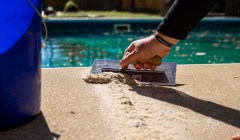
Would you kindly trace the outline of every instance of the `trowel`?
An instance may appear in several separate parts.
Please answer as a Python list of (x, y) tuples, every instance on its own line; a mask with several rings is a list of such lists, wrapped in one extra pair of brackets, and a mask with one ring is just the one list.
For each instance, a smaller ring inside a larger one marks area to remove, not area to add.
[(134, 78), (134, 79), (138, 81), (142, 84), (148, 85), (152, 85), (171, 86), (175, 86), (176, 74), (176, 65), (178, 65), (174, 62), (164, 62), (154, 70), (137, 70), (130, 64), (127, 69), (123, 69), (120, 65), (120, 60), (113, 60), (99, 59), (95, 59), (93, 63), (92, 68), (90, 73), (93, 74), (97, 74), (105, 72), (111, 72), (127, 74)]

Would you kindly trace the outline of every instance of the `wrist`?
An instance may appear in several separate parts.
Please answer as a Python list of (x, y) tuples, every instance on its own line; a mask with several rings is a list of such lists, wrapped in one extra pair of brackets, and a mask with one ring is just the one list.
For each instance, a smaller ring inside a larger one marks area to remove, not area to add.
[(155, 33), (158, 34), (161, 38), (170, 43), (174, 45), (178, 43), (179, 41), (179, 39), (176, 39), (165, 35), (158, 32)]
[(167, 56), (171, 50), (171, 48), (167, 46), (162, 43), (159, 42), (155, 37), (155, 35), (152, 35), (149, 37), (150, 41), (149, 39), (150, 43), (150, 46), (153, 46), (153, 52), (157, 53), (155, 54), (157, 55), (161, 57), (162, 57), (162, 58)]

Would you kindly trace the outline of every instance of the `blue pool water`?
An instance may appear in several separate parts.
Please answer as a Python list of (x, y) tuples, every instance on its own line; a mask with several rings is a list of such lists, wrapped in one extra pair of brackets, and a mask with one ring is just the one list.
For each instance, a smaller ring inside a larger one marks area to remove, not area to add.
[[(95, 58), (108, 59), (121, 59), (126, 48), (133, 41), (147, 36), (153, 34), (160, 21), (156, 19), (154, 20), (90, 20), (52, 21), (47, 22), (50, 35), (46, 48), (42, 50), (42, 67), (75, 67), (90, 66)], [(202, 64), (225, 63), (240, 63), (240, 19), (222, 19), (218, 20), (212, 19), (205, 19), (189, 34), (188, 38), (180, 42), (174, 47), (169, 55), (163, 61), (177, 62), (179, 64)], [(130, 25), (131, 29), (129, 32), (119, 32), (113, 29), (115, 24), (126, 24)]]

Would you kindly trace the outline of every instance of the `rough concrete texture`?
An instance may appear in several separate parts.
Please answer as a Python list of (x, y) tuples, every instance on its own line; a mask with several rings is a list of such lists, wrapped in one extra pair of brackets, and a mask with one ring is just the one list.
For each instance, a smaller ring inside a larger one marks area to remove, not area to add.
[(210, 139), (217, 139), (221, 140), (231, 139), (231, 136), (240, 132), (240, 64), (219, 64), (215, 65), (178, 65), (177, 70), (177, 85), (174, 87), (160, 87), (128, 85), (116, 83), (104, 84), (89, 84), (84, 82), (81, 78), (84, 74), (89, 73), (90, 68), (69, 68), (47, 69), (42, 69), (42, 114), (37, 118), (29, 123), (18, 128), (3, 132), (0, 132), (0, 140), (49, 140), (58, 139), (62, 140), (99, 139)]

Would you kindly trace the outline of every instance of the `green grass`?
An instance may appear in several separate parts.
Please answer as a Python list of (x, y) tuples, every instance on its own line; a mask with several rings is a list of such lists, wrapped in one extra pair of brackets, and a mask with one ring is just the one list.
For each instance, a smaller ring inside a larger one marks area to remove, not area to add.
[(160, 18), (161, 16), (160, 17), (159, 13), (154, 14), (142, 13), (123, 12), (115, 11), (80, 11), (78, 12), (69, 12), (63, 13), (65, 12), (59, 13), (58, 12), (57, 17), (107, 17), (111, 18), (115, 17), (126, 18)]

